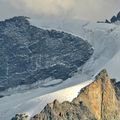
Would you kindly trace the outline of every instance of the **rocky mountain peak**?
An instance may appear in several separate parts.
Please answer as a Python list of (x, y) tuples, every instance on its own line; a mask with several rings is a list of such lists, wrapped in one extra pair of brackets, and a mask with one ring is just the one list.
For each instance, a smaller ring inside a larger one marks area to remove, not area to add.
[(92, 113), (93, 114), (96, 116), (94, 117), (98, 119), (96, 120), (114, 120), (114, 117), (118, 115), (120, 118), (119, 113), (120, 115), (118, 108), (118, 102), (116, 94), (115, 89), (111, 80), (108, 75), (107, 71), (105, 69), (103, 70), (95, 77), (95, 81), (86, 87), (82, 89), (80, 93), (77, 98), (75, 98), (74, 102), (78, 104), (80, 101), (84, 101), (83, 102)]
[(117, 98), (115, 87), (113, 84), (113, 83), (109, 77), (107, 72), (104, 68), (95, 78), (95, 81), (94, 81), (89, 85), (85, 87), (81, 90), (79, 94), (72, 102), (68, 102), (66, 101), (62, 103), (60, 103), (56, 100), (52, 103), (48, 104), (41, 113), (38, 114), (34, 116), (31, 120), (73, 120), (71, 119), (80, 120), (119, 120), (120, 118), (119, 100)]
[(95, 79), (97, 80), (102, 79), (102, 80), (106, 80), (106, 79), (108, 76), (107, 70), (105, 69), (104, 69), (97, 75), (96, 75)]

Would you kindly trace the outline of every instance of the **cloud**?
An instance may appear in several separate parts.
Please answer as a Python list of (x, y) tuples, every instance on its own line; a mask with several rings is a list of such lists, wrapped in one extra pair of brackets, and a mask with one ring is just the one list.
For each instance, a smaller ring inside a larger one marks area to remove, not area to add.
[(16, 9), (23, 10), (28, 13), (31, 13), (32, 12), (33, 14), (42, 15), (40, 14), (45, 15), (61, 15), (68, 12), (72, 9), (75, 4), (75, 1), (73, 0), (10, 0), (10, 2), (9, 0), (10, 4), (12, 4)]
[(63, 18), (74, 19), (84, 19), (97, 21), (95, 20), (101, 20), (106, 18), (110, 18), (112, 15), (117, 13), (120, 9), (120, 0), (0, 0), (0, 11), (1, 17), (4, 16), (4, 17), (9, 15), (24, 15), (29, 16), (35, 18), (41, 18), (46, 17), (49, 19), (57, 17)]
[[(119, 7), (120, 0), (79, 0), (78, 5), (77, 3), (76, 5), (76, 8), (74, 12), (77, 14), (75, 14), (78, 18), (82, 17), (82, 19), (86, 19), (87, 17), (87, 19), (96, 20), (104, 19), (108, 17), (110, 17), (114, 14), (116, 14), (120, 9), (120, 5)], [(78, 0), (75, 0), (77, 1), (78, 1)], [(77, 12), (78, 11), (80, 12)]]

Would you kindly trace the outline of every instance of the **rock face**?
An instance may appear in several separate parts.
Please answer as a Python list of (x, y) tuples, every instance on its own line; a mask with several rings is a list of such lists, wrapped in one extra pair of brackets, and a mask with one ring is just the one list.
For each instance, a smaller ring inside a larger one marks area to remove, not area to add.
[(116, 92), (119, 99), (120, 101), (120, 82), (116, 83), (115, 84), (116, 88)]
[[(109, 78), (108, 74), (107, 74), (106, 70), (102, 70), (96, 77), (96, 80), (92, 83), (81, 90), (79, 94), (72, 102), (68, 102), (66, 101), (62, 103), (60, 103), (56, 100), (52, 103), (48, 104), (44, 109), (43, 111), (42, 111), (38, 114), (34, 116), (31, 120), (120, 120), (120, 102), (117, 95), (115, 82)], [(119, 88), (118, 86), (117, 88)]]
[(120, 11), (116, 16), (114, 15), (110, 20), (110, 21), (106, 19), (105, 23), (114, 23), (120, 21)]
[(117, 17), (115, 16), (113, 16), (110, 21), (112, 22), (110, 23), (113, 23), (117, 21)]
[(117, 15), (117, 19), (120, 20), (120, 11)]
[(81, 103), (80, 105), (76, 105), (73, 103), (71, 103), (66, 101), (61, 104), (62, 103), (60, 103), (56, 100), (52, 103), (47, 105), (41, 113), (36, 115), (32, 118), (29, 120), (96, 120), (93, 114), (92, 115), (86, 106), (85, 106)]
[(105, 22), (106, 23), (110, 23), (110, 21), (106, 19)]
[(119, 120), (117, 119), (118, 117), (120, 120), (120, 111), (118, 109), (118, 101), (115, 90), (114, 86), (110, 78), (109, 78), (107, 73), (106, 70), (103, 70), (100, 74), (96, 76), (96, 80), (91, 84), (83, 89), (82, 90), (78, 97), (72, 101), (76, 102), (74, 103), (78, 103), (79, 101), (83, 101), (84, 103), (95, 116), (96, 119), (97, 117), (97, 120), (113, 120), (115, 119), (113, 118), (117, 118), (115, 120)]
[(11, 119), (13, 120), (29, 120), (29, 115), (26, 113), (22, 113), (24, 114), (16, 114), (14, 118)]
[(31, 84), (37, 81), (45, 80), (46, 79), (50, 77), (53, 79), (60, 79), (65, 80), (70, 77), (71, 77), (73, 73), (77, 71), (77, 68), (84, 64), (91, 56), (93, 53), (93, 49), (91, 45), (86, 41), (78, 37), (66, 33), (53, 30), (44, 30), (31, 25), (30, 24), (27, 17), (19, 16), (20, 17), (16, 17), (9, 19), (0, 22), (0, 91), (2, 91), (10, 87), (15, 87), (19, 85)]

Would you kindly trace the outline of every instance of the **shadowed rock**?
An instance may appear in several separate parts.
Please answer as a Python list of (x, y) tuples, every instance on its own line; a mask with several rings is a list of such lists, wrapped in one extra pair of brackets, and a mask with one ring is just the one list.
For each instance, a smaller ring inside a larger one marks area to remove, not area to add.
[(117, 17), (115, 16), (113, 16), (110, 21), (112, 22), (110, 23), (113, 23), (117, 21)]
[(120, 11), (117, 15), (117, 19), (120, 20)]
[(29, 116), (28, 113), (24, 113), (20, 114), (16, 114), (14, 118), (10, 119), (13, 120), (29, 120)]

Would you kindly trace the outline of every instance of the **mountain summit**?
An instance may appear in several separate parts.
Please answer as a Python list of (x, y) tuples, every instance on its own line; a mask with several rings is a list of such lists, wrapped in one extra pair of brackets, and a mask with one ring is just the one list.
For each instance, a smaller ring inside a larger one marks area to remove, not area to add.
[[(106, 70), (104, 69), (97, 75), (95, 81), (81, 90), (78, 96), (71, 102), (66, 101), (62, 103), (58, 103), (60, 102), (56, 100), (54, 102), (49, 104), (45, 107), (43, 111), (31, 118), (31, 120), (74, 120), (72, 119), (77, 120), (120, 120), (120, 104), (119, 97), (116, 91), (117, 87), (115, 85), (115, 81), (109, 78), (109, 77)], [(15, 120), (17, 120), (16, 118)]]

